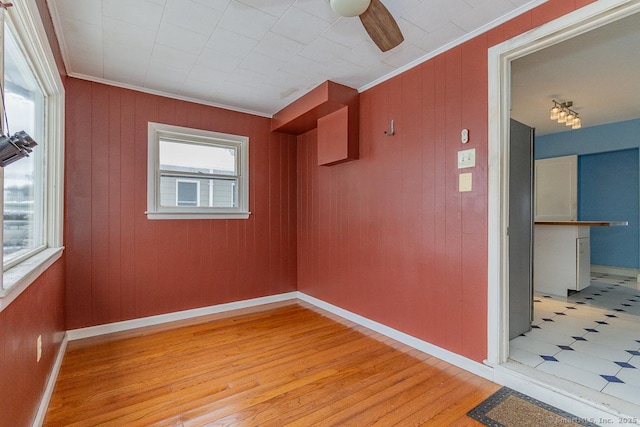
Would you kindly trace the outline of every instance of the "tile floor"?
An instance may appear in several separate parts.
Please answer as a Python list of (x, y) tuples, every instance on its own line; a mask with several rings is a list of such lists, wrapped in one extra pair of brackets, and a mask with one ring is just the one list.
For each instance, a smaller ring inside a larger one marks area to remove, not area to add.
[(640, 405), (640, 284), (630, 278), (600, 274), (592, 274), (591, 286), (566, 298), (541, 294), (536, 294), (534, 300), (534, 319), (530, 331), (510, 341), (510, 358), (528, 366), (636, 404)]

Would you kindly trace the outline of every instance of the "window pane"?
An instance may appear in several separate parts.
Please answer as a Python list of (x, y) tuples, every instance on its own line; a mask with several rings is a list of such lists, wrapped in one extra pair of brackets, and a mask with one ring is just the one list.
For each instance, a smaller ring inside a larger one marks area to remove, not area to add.
[(9, 165), (4, 169), (4, 264), (44, 244), (44, 188), (43, 159), (44, 99), (43, 92), (11, 33), (7, 27), (6, 36), (5, 61), (5, 103), (7, 117), (11, 134), (24, 130), (39, 144), (28, 158), (24, 158)]
[(159, 147), (160, 170), (172, 170), (188, 172), (199, 172), (222, 175), (237, 175), (236, 168), (236, 149), (232, 148), (213, 145), (207, 145), (168, 141), (169, 140), (160, 140)]
[(237, 179), (232, 178), (226, 179), (211, 179), (207, 178), (197, 179), (187, 179), (175, 175), (163, 174), (160, 179), (161, 195), (161, 207), (190, 206), (223, 208), (233, 208), (237, 207)]
[(199, 198), (198, 191), (199, 187), (198, 182), (191, 182), (177, 181), (176, 196), (177, 206), (198, 206), (198, 202)]

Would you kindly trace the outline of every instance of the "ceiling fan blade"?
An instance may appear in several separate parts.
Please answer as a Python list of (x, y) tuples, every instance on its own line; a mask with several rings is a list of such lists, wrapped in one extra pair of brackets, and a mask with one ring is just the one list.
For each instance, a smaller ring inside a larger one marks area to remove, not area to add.
[(371, 3), (367, 10), (359, 16), (365, 29), (373, 41), (381, 51), (385, 52), (397, 46), (403, 42), (404, 38), (400, 29), (396, 21), (386, 7), (382, 4), (380, 0), (371, 0)]

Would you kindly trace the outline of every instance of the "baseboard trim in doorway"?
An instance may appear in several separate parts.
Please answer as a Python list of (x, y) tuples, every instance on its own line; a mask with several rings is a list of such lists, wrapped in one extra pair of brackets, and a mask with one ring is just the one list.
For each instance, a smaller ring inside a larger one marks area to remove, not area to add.
[(600, 425), (618, 425), (622, 423), (629, 425), (640, 425), (640, 407), (631, 403), (546, 373), (512, 361), (509, 361), (501, 365), (494, 367), (495, 377), (494, 382), (503, 385), (567, 412), (575, 414), (584, 420)]
[(620, 276), (632, 278), (638, 281), (640, 274), (640, 270), (631, 268), (615, 267), (609, 266), (597, 265), (591, 264), (591, 272), (603, 274)]
[(71, 341), (141, 328), (200, 317), (204, 316), (260, 306), (285, 301), (297, 299), (297, 292), (290, 292), (281, 294), (233, 302), (211, 306), (187, 310), (112, 323), (90, 327), (76, 329), (67, 331), (69, 341)]
[(437, 358), (488, 380), (493, 381), (493, 369), (490, 367), (457, 354), (380, 323), (300, 292), (297, 293), (299, 299), (319, 308), (364, 327), (402, 343), (422, 352)]
[(40, 427), (43, 425), (48, 407), (51, 399), (66, 350), (68, 339), (67, 333), (65, 334), (57, 354), (55, 361), (48, 378), (43, 395), (40, 402), (37, 413), (32, 425), (34, 427)]

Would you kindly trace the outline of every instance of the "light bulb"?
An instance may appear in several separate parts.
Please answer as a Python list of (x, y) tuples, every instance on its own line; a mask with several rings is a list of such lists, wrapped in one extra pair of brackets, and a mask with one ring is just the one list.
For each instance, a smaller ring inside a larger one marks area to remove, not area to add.
[(566, 121), (567, 112), (565, 110), (561, 110), (558, 115), (558, 120), (557, 118), (558, 123), (565, 123)]
[(570, 112), (566, 117), (566, 126), (572, 126), (574, 122), (576, 117), (574, 113)]
[(553, 120), (557, 120), (558, 118), (558, 113), (560, 112), (560, 108), (556, 105), (554, 105), (550, 111), (550, 119)]
[(577, 129), (581, 128), (581, 119), (578, 117), (577, 116), (573, 123), (572, 128), (573, 129)]

